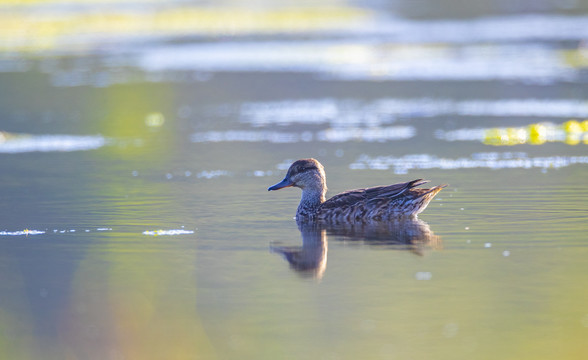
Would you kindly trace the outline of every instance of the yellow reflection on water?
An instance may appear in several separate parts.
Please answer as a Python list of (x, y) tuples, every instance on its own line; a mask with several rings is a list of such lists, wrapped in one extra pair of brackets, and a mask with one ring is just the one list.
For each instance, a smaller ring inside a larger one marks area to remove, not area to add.
[(181, 6), (158, 8), (146, 8), (141, 11), (124, 11), (117, 9), (94, 11), (41, 12), (33, 15), (28, 11), (10, 9), (0, 13), (0, 51), (36, 52), (60, 49), (70, 51), (85, 51), (92, 47), (96, 39), (120, 41), (121, 37), (197, 35), (227, 35), (275, 33), (292, 33), (341, 29), (348, 28), (371, 17), (368, 11), (351, 7), (330, 5), (324, 6), (252, 9), (241, 7), (211, 7)]
[[(113, 146), (106, 147), (104, 152), (91, 154), (102, 159), (108, 157), (119, 159), (124, 158), (138, 160), (137, 164), (143, 164), (150, 166), (161, 162), (168, 161), (174, 151), (162, 151), (162, 148), (168, 149), (174, 149), (178, 140), (172, 135), (175, 128), (175, 117), (167, 115), (172, 114), (175, 105), (172, 88), (161, 87), (156, 91), (147, 86), (134, 85), (122, 87), (109, 87), (104, 92), (104, 98), (92, 98), (94, 107), (107, 110), (108, 116), (98, 120), (99, 133), (117, 139)], [(88, 123), (88, 127), (97, 125)]]
[(3, 271), (0, 271), (0, 280), (5, 289), (10, 289), (11, 295), (18, 299), (22, 299), (21, 303), (16, 304), (17, 310), (8, 308), (6, 298), (3, 298), (3, 303), (0, 307), (0, 359), (33, 359), (32, 354), (35, 342), (33, 315), (29, 302), (25, 300), (27, 296), (26, 282), (21, 272), (9, 271), (5, 271), (8, 269), (16, 269), (20, 268), (19, 261), (5, 256), (2, 259)]
[(96, 248), (80, 264), (73, 281), (71, 303), (63, 317), (63, 344), (75, 358), (99, 358), (158, 359), (214, 358), (214, 352), (200, 322), (196, 307), (196, 289), (193, 271), (176, 271), (177, 266), (192, 269), (195, 252), (186, 252), (182, 259), (173, 259), (157, 252), (131, 252), (122, 250), (102, 253)]
[(566, 63), (570, 66), (574, 68), (588, 68), (588, 41), (582, 41), (577, 49), (563, 50), (562, 49), (561, 54)]
[(581, 122), (574, 119), (572, 119), (560, 125), (549, 123), (541, 123), (531, 124), (526, 127), (510, 128), (493, 128), (485, 129), (483, 133), (483, 142), (488, 145), (507, 146), (523, 144), (541, 145), (547, 142), (563, 142), (569, 145), (576, 145), (581, 142), (588, 143), (588, 119)]
[(182, 259), (172, 259), (158, 252), (130, 252), (124, 249), (103, 253), (97, 246), (80, 264), (72, 283), (71, 304), (62, 316), (63, 346), (75, 358), (181, 359), (188, 358), (214, 358), (214, 352), (200, 322), (196, 307), (196, 291), (194, 275), (192, 271), (176, 271), (177, 266), (192, 269), (195, 252), (186, 252)]

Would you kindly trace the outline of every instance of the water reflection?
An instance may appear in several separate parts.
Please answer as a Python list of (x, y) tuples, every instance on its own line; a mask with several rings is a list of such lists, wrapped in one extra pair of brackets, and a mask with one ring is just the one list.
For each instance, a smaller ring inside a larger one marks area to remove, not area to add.
[(337, 224), (313, 223), (298, 222), (298, 227), (302, 237), (302, 246), (284, 246), (270, 245), (271, 251), (282, 255), (289, 263), (292, 269), (303, 277), (312, 277), (320, 280), (325, 273), (327, 265), (328, 235), (332, 236), (336, 239), (348, 241), (359, 241), (371, 246), (377, 246), (384, 249), (407, 250), (421, 257), (431, 250), (438, 250), (442, 248), (442, 241), (440, 237), (434, 234), (427, 223), (417, 218), (390, 221), (386, 222), (368, 222)]
[(349, 165), (349, 168), (355, 170), (387, 170), (391, 169), (396, 174), (407, 174), (410, 170), (435, 169), (451, 170), (484, 168), (491, 169), (514, 169), (518, 168), (523, 169), (540, 168), (543, 173), (550, 169), (557, 169), (575, 165), (588, 164), (588, 156), (546, 156), (532, 157), (524, 152), (479, 152), (466, 157), (453, 158), (439, 157), (435, 155), (425, 154), (409, 154), (401, 157), (393, 156), (371, 156), (364, 154), (360, 155), (357, 160)]
[(520, 127), (467, 128), (447, 131), (439, 130), (435, 132), (435, 136), (439, 139), (449, 141), (479, 141), (489, 145), (504, 146), (508, 146), (524, 144), (541, 145), (550, 142), (564, 142), (569, 145), (577, 145), (582, 141), (588, 145), (588, 119), (580, 122), (574, 119), (572, 119), (560, 124), (556, 124), (549, 122), (534, 123), (526, 126)]
[(404, 140), (412, 138), (416, 132), (415, 128), (410, 126), (392, 126), (388, 127), (383, 127), (365, 128), (359, 127), (337, 128), (329, 128), (314, 133), (310, 131), (296, 132), (253, 130), (248, 131), (246, 130), (211, 131), (195, 133), (191, 135), (191, 141), (195, 143), (224, 142), (259, 142), (282, 143), (294, 143), (315, 141), (326, 142), (347, 142), (352, 141), (381, 142), (399, 140)]
[(316, 223), (310, 224), (305, 224), (299, 223), (298, 227), (302, 237), (302, 246), (277, 246), (271, 245), (270, 248), (273, 252), (280, 254), (290, 263), (291, 268), (304, 277), (313, 277), (318, 279), (322, 278), (326, 269), (327, 262), (328, 240), (327, 242), (326, 230)]
[(417, 255), (423, 256), (428, 250), (438, 250), (442, 248), (442, 241), (440, 237), (434, 234), (429, 225), (421, 219), (416, 218), (414, 219), (402, 219), (386, 222), (354, 223), (339, 224), (327, 227), (327, 234), (338, 237), (342, 237), (347, 241), (361, 241), (365, 244), (400, 250), (408, 250)]
[(106, 144), (108, 140), (99, 135), (86, 136), (64, 135), (37, 135), (21, 133), (12, 133), (0, 131), (0, 153), (14, 153), (37, 152), (60, 152), (79, 151), (92, 150), (100, 148)]
[(357, 99), (292, 99), (279, 101), (249, 102), (242, 105), (229, 107), (225, 106), (216, 108), (211, 111), (211, 116), (237, 116), (240, 122), (256, 128), (279, 125), (281, 127), (296, 125), (327, 125), (332, 128), (344, 128), (364, 126), (383, 127), (402, 119), (425, 118), (449, 116), (454, 117), (511, 118), (522, 117), (537, 118), (588, 118), (588, 104), (582, 99), (554, 98), (550, 99), (528, 98), (509, 98), (495, 100), (471, 97), (465, 99), (437, 98), (404, 98), (384, 97), (369, 101)]

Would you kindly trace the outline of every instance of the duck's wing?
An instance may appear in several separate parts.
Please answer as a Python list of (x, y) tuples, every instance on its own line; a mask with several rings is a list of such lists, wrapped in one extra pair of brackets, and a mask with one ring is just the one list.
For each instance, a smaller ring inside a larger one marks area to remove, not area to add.
[(401, 195), (412, 188), (427, 183), (429, 180), (418, 179), (405, 183), (401, 183), (385, 186), (380, 186), (362, 189), (352, 190), (338, 194), (321, 204), (321, 209), (343, 208), (354, 205), (359, 202), (369, 202), (373, 200), (391, 199)]

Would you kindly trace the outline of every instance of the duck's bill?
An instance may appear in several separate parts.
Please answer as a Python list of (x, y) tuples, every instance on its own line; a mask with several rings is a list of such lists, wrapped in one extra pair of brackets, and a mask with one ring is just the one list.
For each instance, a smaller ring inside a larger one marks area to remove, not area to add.
[(268, 191), (277, 190), (287, 187), (289, 187), (293, 186), (293, 184), (289, 179), (285, 178), (282, 181), (268, 188)]

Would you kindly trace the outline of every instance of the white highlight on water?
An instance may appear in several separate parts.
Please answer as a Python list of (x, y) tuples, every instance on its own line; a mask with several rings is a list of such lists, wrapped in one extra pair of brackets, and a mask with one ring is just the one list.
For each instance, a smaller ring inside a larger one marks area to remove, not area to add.
[(169, 44), (145, 48), (137, 54), (137, 66), (149, 72), (162, 71), (204, 71), (305, 72), (345, 79), (446, 80), (473, 80), (510, 79), (532, 81), (551, 81), (555, 79), (573, 79), (580, 72), (567, 63), (553, 46), (539, 41), (580, 41), (588, 38), (588, 16), (525, 15), (507, 16), (459, 20), (415, 21), (383, 16), (372, 19), (361, 26), (338, 30), (341, 35), (346, 33), (352, 36), (333, 40), (208, 42), (184, 44)]
[(512, 169), (516, 168), (529, 169), (533, 168), (546, 169), (556, 169), (579, 164), (588, 164), (588, 156), (559, 156), (529, 157), (525, 152), (482, 152), (473, 154), (468, 157), (452, 158), (446, 158), (428, 154), (411, 154), (400, 157), (390, 156), (376, 156), (362, 155), (355, 161), (349, 165), (349, 169), (356, 170), (368, 169), (373, 170), (392, 170), (397, 174), (407, 174), (409, 170), (424, 169), (442, 169), (446, 170), (484, 168), (491, 169)]
[[(217, 115), (238, 115), (241, 122), (250, 124), (255, 127), (263, 127), (274, 125), (306, 124), (310, 125), (327, 124), (336, 130), (353, 128), (366, 129), (377, 129), (396, 121), (398, 117), (407, 118), (416, 118), (455, 115), (461, 116), (484, 117), (551, 117), (555, 118), (568, 117), (588, 117), (588, 101), (569, 99), (541, 99), (527, 98), (494, 100), (478, 99), (461, 100), (424, 98), (403, 99), (385, 98), (372, 101), (359, 101), (359, 100), (323, 98), (318, 99), (289, 100), (269, 102), (254, 102), (231, 108), (219, 108), (215, 111)], [(302, 137), (296, 133), (266, 132), (235, 132), (199, 133), (193, 136), (193, 142), (200, 142), (202, 137), (208, 141), (232, 141), (246, 141), (239, 138), (259, 138), (253, 141), (271, 141), (263, 138), (279, 138)], [(295, 140), (282, 140), (282, 142), (292, 142)], [(391, 130), (397, 131), (398, 127)]]
[(447, 323), (443, 328), (442, 333), (444, 337), (449, 338), (455, 337), (457, 335), (459, 328), (458, 324), (454, 323)]
[(421, 271), (422, 272), (417, 272), (415, 275), (415, 279), (418, 280), (431, 280), (432, 278), (432, 274), (431, 272)]
[(223, 170), (204, 170), (196, 174), (196, 178), (201, 178), (210, 179), (225, 176), (229, 176), (231, 173), (229, 171)]
[(368, 142), (384, 142), (388, 141), (409, 139), (415, 136), (416, 132), (415, 128), (411, 126), (393, 126), (389, 127), (383, 127), (363, 128), (359, 127), (341, 128), (331, 128), (315, 132), (306, 131), (302, 132), (284, 132), (261, 130), (238, 130), (200, 132), (192, 134), (191, 141), (195, 143), (222, 142), (258, 142), (281, 143), (294, 143), (315, 141), (336, 143), (341, 142), (357, 141)]
[(98, 149), (106, 144), (106, 139), (100, 135), (92, 136), (54, 135), (29, 135), (13, 134), (3, 135), (0, 131), (0, 153), (15, 153), (38, 152), (65, 152), (91, 150)]
[(165, 236), (163, 235), (170, 236), (179, 235), (192, 234), (195, 232), (190, 230), (176, 229), (172, 229), (174, 230), (150, 230), (142, 232), (142, 234), (146, 235), (155, 236)]
[(0, 236), (19, 236), (26, 235), (24, 236), (32, 235), (36, 235), (45, 234), (45, 231), (38, 230), (34, 230), (24, 229), (26, 230), (16, 231), (0, 231)]

